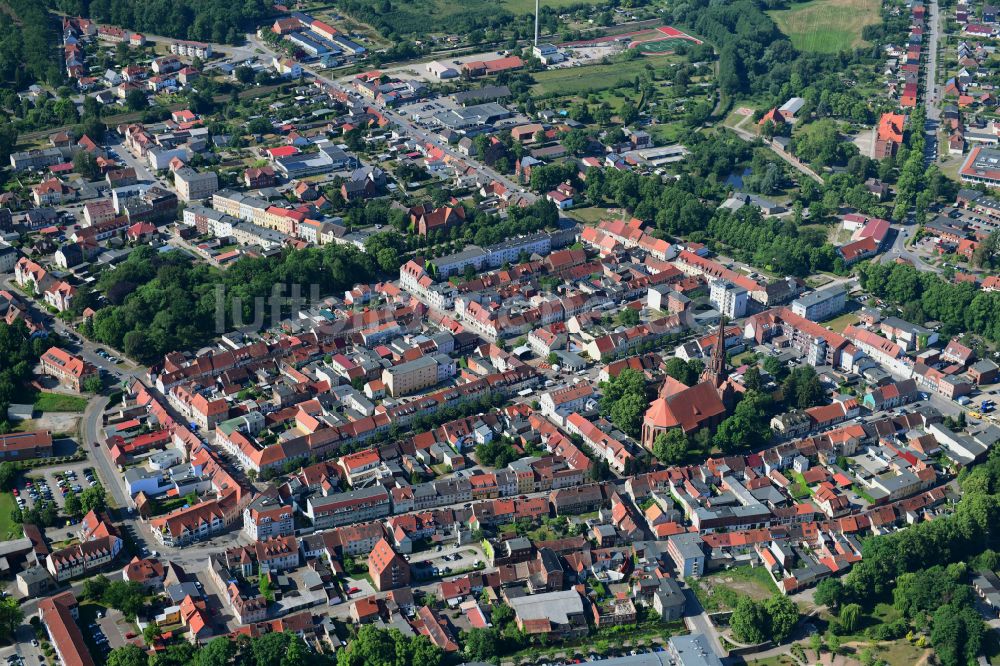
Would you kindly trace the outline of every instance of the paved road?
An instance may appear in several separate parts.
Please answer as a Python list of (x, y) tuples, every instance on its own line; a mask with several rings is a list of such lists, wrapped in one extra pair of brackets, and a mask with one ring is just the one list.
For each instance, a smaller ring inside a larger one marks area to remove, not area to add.
[(928, 6), (927, 59), (925, 74), (924, 99), (926, 111), (926, 120), (924, 130), (926, 135), (925, 150), (925, 159), (929, 165), (938, 159), (938, 133), (940, 114), (940, 102), (937, 83), (937, 66), (940, 25), (940, 16), (938, 0), (931, 0)]
[(925, 262), (923, 258), (916, 252), (906, 246), (905, 243), (912, 235), (910, 229), (904, 227), (896, 226), (892, 228), (892, 233), (896, 234), (892, 244), (888, 250), (882, 254), (878, 260), (883, 263), (888, 263), (893, 262), (897, 259), (903, 259), (910, 262), (917, 270), (927, 272), (941, 273), (941, 269), (937, 266)]
[[(307, 66), (303, 66), (303, 70), (316, 79), (347, 94), (358, 101), (373, 107), (403, 129), (408, 135), (425, 143), (432, 144), (453, 159), (467, 164), (483, 175), (501, 183), (511, 192), (522, 192), (521, 196), (530, 203), (534, 202), (538, 197), (524, 189), (522, 185), (472, 158), (462, 155), (437, 137), (417, 126), (408, 118), (371, 100), (362, 100), (358, 94), (341, 82), (321, 74)], [(247, 34), (248, 43), (272, 57), (279, 55), (253, 34)]]
[(687, 614), (684, 618), (685, 625), (689, 628), (692, 633), (701, 633), (707, 637), (713, 650), (718, 657), (722, 658), (727, 654), (727, 650), (722, 646), (718, 630), (702, 607), (694, 592), (689, 587), (684, 587), (683, 592), (686, 598), (686, 610)]

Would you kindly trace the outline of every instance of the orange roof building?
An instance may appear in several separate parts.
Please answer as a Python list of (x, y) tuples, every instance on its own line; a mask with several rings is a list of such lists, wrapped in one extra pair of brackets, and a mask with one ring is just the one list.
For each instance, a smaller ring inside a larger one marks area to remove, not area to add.
[(670, 429), (680, 427), (686, 434), (704, 427), (715, 427), (726, 415), (726, 408), (716, 387), (710, 381), (704, 381), (692, 387), (688, 387), (675, 379), (668, 376), (660, 392), (660, 396), (652, 402), (644, 417), (642, 435), (643, 446), (651, 451), (657, 435)]
[(410, 581), (410, 567), (408, 562), (394, 550), (389, 541), (384, 536), (376, 544), (369, 556), (369, 573), (376, 590), (381, 591), (407, 586)]

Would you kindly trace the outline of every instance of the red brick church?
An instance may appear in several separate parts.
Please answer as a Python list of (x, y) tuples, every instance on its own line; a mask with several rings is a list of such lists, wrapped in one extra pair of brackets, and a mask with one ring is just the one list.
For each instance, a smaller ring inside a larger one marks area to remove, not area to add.
[(642, 445), (651, 452), (655, 439), (661, 432), (680, 427), (686, 435), (702, 428), (715, 428), (725, 417), (734, 404), (737, 393), (742, 392), (744, 388), (729, 378), (725, 366), (725, 319), (719, 325), (719, 336), (713, 347), (710, 361), (701, 375), (700, 382), (690, 387), (668, 375), (661, 388), (658, 396), (651, 404), (644, 416), (642, 432)]

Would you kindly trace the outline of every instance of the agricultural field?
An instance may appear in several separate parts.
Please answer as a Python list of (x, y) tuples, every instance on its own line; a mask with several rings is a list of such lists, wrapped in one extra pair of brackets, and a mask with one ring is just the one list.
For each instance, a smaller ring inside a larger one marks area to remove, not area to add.
[[(535, 10), (535, 0), (503, 0), (500, 5), (514, 14), (533, 14)], [(544, 0), (544, 6), (551, 9), (556, 10), (578, 5), (589, 4), (591, 5), (598, 4), (597, 0)]]
[(880, 22), (880, 3), (875, 0), (812, 0), (786, 9), (768, 12), (781, 31), (788, 36), (798, 50), (822, 53), (833, 53), (860, 47), (866, 44), (862, 37), (862, 31), (865, 26)]

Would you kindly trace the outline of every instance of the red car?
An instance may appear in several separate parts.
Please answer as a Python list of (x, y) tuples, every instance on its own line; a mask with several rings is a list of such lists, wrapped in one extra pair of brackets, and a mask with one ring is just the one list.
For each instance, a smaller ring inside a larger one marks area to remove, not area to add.
[(352, 587), (348, 589), (348, 593), (350, 594), (354, 594), (360, 592), (360, 588), (354, 587)]
[(19, 495), (19, 493), (18, 489), (14, 488), (12, 491), (12, 493), (15, 497)]

